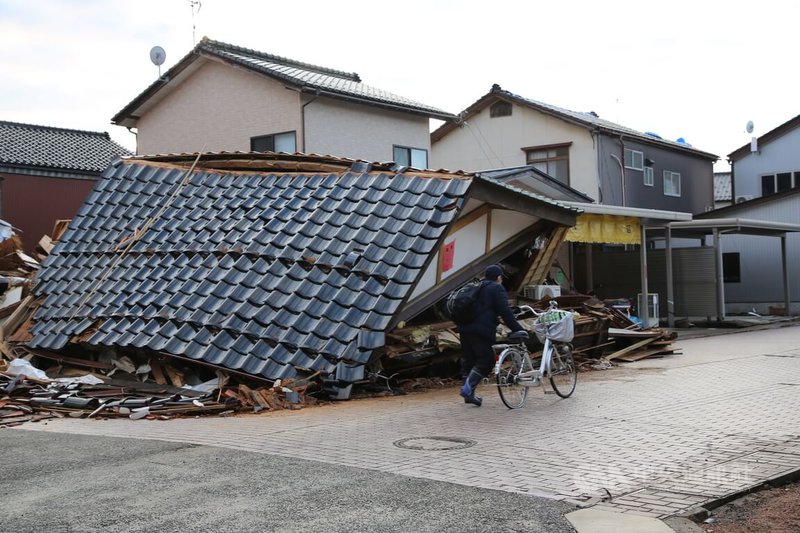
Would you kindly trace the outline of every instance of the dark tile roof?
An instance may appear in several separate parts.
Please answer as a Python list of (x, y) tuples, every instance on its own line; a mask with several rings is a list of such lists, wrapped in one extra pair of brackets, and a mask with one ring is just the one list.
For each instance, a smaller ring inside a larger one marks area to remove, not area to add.
[(352, 161), (321, 157), (281, 154), (226, 154), (206, 154), (191, 173), (189, 155), (124, 159), (111, 164), (39, 272), (35, 293), (45, 299), (35, 316), (31, 347), (58, 350), (75, 341), (98, 347), (143, 348), (200, 361), (272, 380), (319, 371), (345, 383), (361, 379), (373, 351), (384, 344), (384, 332), (408, 297), (449, 226), (457, 216), (472, 183), (471, 175), (411, 171), (399, 174), (379, 163), (362, 171), (348, 170)]
[(456, 118), (452, 114), (442, 110), (387, 91), (364, 84), (356, 73), (350, 73), (309, 64), (258, 51), (229, 44), (204, 37), (192, 51), (112, 118), (112, 123), (121, 124), (136, 114), (139, 107), (197, 58), (203, 55), (207, 55), (222, 59), (231, 64), (248, 69), (281, 81), (305, 91), (309, 91), (335, 98), (438, 118), (445, 120)]
[[(705, 159), (718, 160), (719, 156), (699, 150), (684, 142), (670, 141), (652, 133), (641, 132), (604, 119), (593, 112), (582, 112), (574, 111), (524, 97), (502, 89), (498, 85), (494, 85), (489, 93), (483, 96), (460, 114), (464, 121), (484, 108), (497, 99), (504, 99), (560, 118), (584, 127), (618, 135), (624, 135), (642, 142), (687, 152)], [(457, 123), (445, 123), (431, 134), (432, 141), (436, 141), (442, 138), (450, 131), (458, 127)]]
[(94, 132), (0, 121), (0, 166), (7, 167), (17, 166), (94, 173), (99, 174), (108, 166), (111, 161), (118, 157), (131, 155), (130, 151), (110, 139), (109, 134), (105, 132)]

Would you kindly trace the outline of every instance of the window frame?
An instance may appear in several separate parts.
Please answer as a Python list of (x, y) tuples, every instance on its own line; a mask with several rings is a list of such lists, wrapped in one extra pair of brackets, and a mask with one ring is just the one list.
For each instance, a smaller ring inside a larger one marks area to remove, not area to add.
[[(291, 153), (297, 152), (297, 135), (296, 130), (287, 130), (289, 131), (278, 132), (270, 134), (256, 136), (250, 137), (250, 150), (256, 152), (268, 151), (275, 152), (275, 138), (279, 136), (292, 135), (294, 144), (294, 149)], [(271, 144), (272, 148), (269, 150), (257, 150), (254, 145), (254, 143), (266, 139), (271, 139)]]
[[(766, 196), (800, 187), (800, 171), (792, 170), (794, 171), (778, 171), (760, 175), (761, 181), (760, 187), (761, 191), (761, 196)], [(780, 182), (781, 178), (788, 178), (789, 182), (789, 187), (781, 187)], [(772, 187), (764, 187), (769, 183)]]
[[(525, 154), (526, 165), (533, 166), (544, 163), (546, 168), (545, 173), (560, 182), (569, 185), (570, 183), (570, 150), (572, 141), (564, 143), (558, 143), (545, 145), (531, 146), (520, 148)], [(550, 173), (549, 170), (550, 163), (556, 164), (562, 161), (566, 164), (565, 170), (566, 174), (563, 179)], [(535, 159), (531, 159), (531, 154), (537, 152), (550, 152), (551, 150), (557, 153), (552, 156), (548, 155)], [(565, 153), (560, 155), (557, 152), (562, 149)]]
[[(624, 167), (627, 169), (641, 171), (645, 168), (644, 161), (644, 153), (641, 151), (626, 148), (624, 151)], [(640, 162), (640, 166), (633, 166), (636, 162), (633, 156), (634, 154), (638, 154)], [(631, 155), (631, 165), (628, 164), (628, 156), (629, 152)]]
[[(429, 149), (421, 148), (392, 144), (392, 155), (394, 162), (406, 166), (423, 170), (428, 168), (429, 162)], [(425, 159), (425, 165), (421, 167), (417, 167), (412, 164), (413, 159), (412, 155), (413, 151), (421, 152), (424, 153)], [(407, 151), (407, 156), (408, 164), (399, 163), (396, 153), (397, 150), (403, 150)]]
[(654, 187), (654, 171), (652, 166), (645, 166), (643, 174), (643, 182), (644, 186), (650, 187)]
[(512, 116), (513, 111), (513, 107), (510, 102), (502, 101), (497, 101), (491, 105), (489, 109), (490, 113), (490, 118), (499, 118), (508, 116)]
[[(663, 170), (663, 193), (665, 196), (676, 197), (681, 197), (681, 174), (678, 172), (667, 170)], [(667, 187), (668, 177), (671, 179), (678, 178), (676, 179), (677, 185), (677, 193), (668, 192)]]

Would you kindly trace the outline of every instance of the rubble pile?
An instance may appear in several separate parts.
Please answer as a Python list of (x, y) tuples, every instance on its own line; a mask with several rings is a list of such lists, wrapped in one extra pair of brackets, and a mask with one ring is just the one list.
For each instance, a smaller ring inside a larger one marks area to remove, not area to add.
[[(596, 367), (597, 362), (621, 361), (628, 362), (650, 357), (658, 357), (676, 353), (673, 344), (677, 333), (657, 328), (642, 329), (641, 325), (619, 310), (594, 297), (583, 295), (569, 295), (555, 298), (560, 308), (573, 311), (575, 318), (575, 336), (572, 342), (574, 357), (579, 364), (591, 364)], [(460, 359), (460, 341), (453, 322), (443, 321), (399, 328), (389, 333), (382, 363), (385, 370), (409, 374), (415, 370), (437, 365), (453, 364)], [(549, 307), (550, 297), (534, 302), (518, 296), (517, 303), (521, 305), (530, 305), (539, 311)], [(519, 321), (523, 327), (532, 332), (535, 317), (523, 318)], [(533, 351), (541, 350), (541, 344), (533, 335), (528, 343)], [(498, 340), (511, 332), (502, 323), (498, 328)]]
[[(108, 365), (97, 362), (91, 372), (58, 361), (46, 373), (22, 358), (0, 363), (0, 427), (68, 416), (78, 418), (120, 418), (162, 420), (188, 416), (211, 415), (225, 416), (239, 412), (253, 412), (298, 409), (319, 403), (313, 395), (316, 389), (310, 381), (276, 381), (272, 386), (251, 388), (244, 384), (230, 384), (228, 377), (220, 373), (217, 379), (195, 385), (176, 386), (170, 383), (153, 382), (149, 375), (150, 370), (139, 367), (135, 369), (127, 368), (132, 362), (124, 357)], [(169, 366), (164, 366), (171, 371), (164, 374), (179, 375)]]

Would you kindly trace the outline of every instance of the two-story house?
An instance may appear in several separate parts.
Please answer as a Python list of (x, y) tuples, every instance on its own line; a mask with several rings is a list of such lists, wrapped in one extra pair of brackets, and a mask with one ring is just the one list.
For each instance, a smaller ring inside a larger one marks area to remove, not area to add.
[(42, 236), (51, 234), (56, 220), (72, 218), (94, 186), (102, 171), (116, 158), (131, 155), (130, 151), (110, 139), (109, 133), (77, 130), (4, 121), (0, 121), (0, 217), (19, 229), (25, 251), (32, 252)]
[(112, 123), (136, 130), (138, 154), (210, 151), (269, 151), (326, 154), (372, 161), (395, 161), (400, 164), (417, 168), (429, 168), (430, 119), (448, 120), (455, 117), (444, 111), (362, 83), (358, 74), (339, 71), (203, 38), (197, 46), (112, 118)]
[(462, 112), (459, 121), (446, 123), (432, 133), (432, 162), (434, 167), (476, 171), (529, 164), (603, 204), (694, 213), (704, 212), (714, 206), (713, 165), (718, 156), (697, 149), (682, 141), (669, 141), (653, 133), (642, 133), (601, 118), (594, 112), (576, 112), (526, 98), (502, 89), (495, 84), (490, 91)]
[(759, 314), (787, 313), (787, 305), (796, 310), (800, 299), (800, 275), (796, 266), (800, 263), (800, 235), (796, 230), (800, 222), (800, 114), (730, 153), (727, 158), (731, 165), (731, 196), (733, 204), (699, 216), (700, 221), (708, 218), (740, 220), (745, 224), (750, 221), (761, 226), (767, 225), (774, 228), (769, 237), (754, 235), (728, 235), (722, 242), (722, 255), (725, 299), (727, 312), (740, 313), (756, 310)]
[[(564, 236), (575, 245), (561, 247), (557, 262), (567, 273), (570, 285), (580, 291), (595, 291), (602, 297), (635, 299), (647, 284), (647, 269), (639, 252), (626, 245), (644, 243), (648, 238), (644, 227), (691, 219), (691, 215), (714, 208), (713, 164), (719, 157), (693, 147), (682, 140), (670, 141), (654, 133), (645, 133), (605, 120), (593, 112), (577, 112), (525, 98), (494, 85), (490, 91), (462, 112), (459, 121), (446, 123), (432, 133), (432, 162), (434, 167), (475, 171), (530, 166), (562, 182), (600, 205), (580, 206), (586, 212), (578, 218), (578, 230)], [(615, 228), (620, 231), (590, 233), (592, 228)], [(664, 279), (653, 279), (655, 288), (667, 285)], [(662, 302), (659, 313), (666, 317), (666, 307)]]

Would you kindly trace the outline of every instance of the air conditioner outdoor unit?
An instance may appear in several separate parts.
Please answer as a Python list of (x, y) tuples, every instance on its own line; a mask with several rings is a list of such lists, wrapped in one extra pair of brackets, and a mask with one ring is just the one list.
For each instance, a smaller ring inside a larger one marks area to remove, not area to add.
[(540, 300), (546, 297), (555, 298), (561, 296), (561, 287), (557, 285), (529, 285), (524, 287), (523, 295), (527, 298), (535, 300)]
[(736, 202), (734, 203), (739, 203), (751, 200), (755, 197), (752, 195), (742, 195), (736, 197)]

